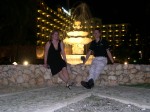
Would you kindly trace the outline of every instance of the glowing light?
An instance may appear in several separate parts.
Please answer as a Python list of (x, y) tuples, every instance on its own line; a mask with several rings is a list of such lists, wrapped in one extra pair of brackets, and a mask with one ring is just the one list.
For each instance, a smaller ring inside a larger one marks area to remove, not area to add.
[(73, 28), (75, 29), (72, 31), (67, 32), (67, 34), (69, 37), (70, 38), (66, 38), (64, 39), (64, 43), (71, 45), (72, 45), (72, 48), (73, 54), (83, 54), (84, 50), (84, 45), (87, 44), (92, 41), (90, 38), (87, 38), (88, 32), (86, 31), (82, 31), (81, 27), (82, 29), (81, 22), (79, 21), (74, 21)]
[(72, 38), (68, 38), (64, 39), (64, 43), (72, 45), (75, 44), (87, 44), (92, 40), (90, 38), (86, 38), (82, 37), (84, 38), (80, 37), (76, 38), (74, 37), (70, 37)]
[(24, 65), (28, 65), (30, 63), (28, 61), (24, 61), (23, 64)]
[(71, 31), (66, 34), (71, 37), (71, 36), (75, 37), (73, 36), (87, 36), (88, 34), (88, 32), (82, 31)]
[(12, 64), (14, 65), (18, 65), (17, 62), (13, 62)]
[(71, 13), (72, 18), (68, 21), (71, 21), (67, 24), (69, 25), (65, 25), (65, 35), (67, 35), (67, 37), (63, 40), (65, 44), (73, 45), (72, 46), (72, 54), (84, 54), (84, 45), (87, 44), (93, 40), (91, 39), (89, 33), (90, 35), (91, 27), (91, 22), (92, 16), (88, 6), (86, 3), (82, 3), (80, 4), (73, 9)]
[(64, 43), (71, 45), (72, 45), (72, 50), (73, 52), (71, 53), (76, 54), (83, 54), (84, 52), (84, 45), (87, 44), (93, 40), (89, 38), (87, 38), (88, 32), (86, 31), (82, 31), (81, 28), (82, 28), (81, 23), (80, 21), (75, 21), (73, 26), (74, 30), (72, 31), (67, 32), (67, 34), (69, 37), (70, 38), (66, 38), (62, 41), (64, 41)]
[(36, 49), (36, 55), (37, 59), (43, 59), (44, 57), (44, 47), (42, 46), (37, 46)]
[(70, 16), (71, 15), (70, 12), (69, 12), (64, 8), (62, 6), (62, 10), (67, 14)]
[(114, 59), (116, 59), (115, 55), (113, 58)]
[(127, 65), (128, 63), (129, 62), (124, 62), (124, 65)]

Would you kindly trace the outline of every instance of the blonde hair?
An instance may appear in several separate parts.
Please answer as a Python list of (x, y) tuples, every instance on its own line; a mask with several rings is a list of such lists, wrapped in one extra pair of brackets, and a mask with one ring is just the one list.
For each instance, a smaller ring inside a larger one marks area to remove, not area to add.
[(52, 40), (52, 36), (56, 31), (59, 35), (60, 31), (56, 29), (52, 31), (49, 36), (49, 40)]

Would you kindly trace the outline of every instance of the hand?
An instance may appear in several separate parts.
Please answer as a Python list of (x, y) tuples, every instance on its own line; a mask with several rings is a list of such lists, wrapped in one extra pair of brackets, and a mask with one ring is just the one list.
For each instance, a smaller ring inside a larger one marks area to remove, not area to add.
[(86, 61), (84, 60), (86, 60), (85, 56), (81, 56), (81, 59), (83, 63), (84, 65)]

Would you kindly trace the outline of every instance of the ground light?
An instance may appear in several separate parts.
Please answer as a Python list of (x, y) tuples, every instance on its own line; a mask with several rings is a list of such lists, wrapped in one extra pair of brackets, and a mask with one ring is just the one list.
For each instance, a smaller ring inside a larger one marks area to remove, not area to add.
[(116, 60), (116, 58), (117, 57), (113, 56), (113, 59)]
[(129, 63), (126, 61), (123, 63), (126, 65)]
[(16, 62), (11, 63), (14, 65), (18, 65), (18, 63)]
[(23, 64), (24, 65), (28, 65), (30, 63), (28, 61), (24, 61)]
[(115, 55), (113, 58), (114, 59), (116, 59)]

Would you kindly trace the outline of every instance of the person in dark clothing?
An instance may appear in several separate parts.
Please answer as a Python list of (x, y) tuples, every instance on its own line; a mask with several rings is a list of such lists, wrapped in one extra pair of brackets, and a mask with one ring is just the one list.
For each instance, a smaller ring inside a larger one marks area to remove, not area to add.
[(67, 64), (66, 55), (64, 49), (64, 45), (63, 40), (62, 42), (59, 38), (59, 31), (57, 30), (53, 30), (50, 36), (50, 40), (46, 43), (44, 53), (44, 65), (47, 69), (49, 67), (51, 70), (52, 76), (56, 75), (57, 74), (58, 74), (60, 79), (61, 79), (66, 83), (66, 87), (68, 87), (70, 89), (71, 86), (70, 81), (69, 75), (67, 69)]
[(87, 81), (81, 81), (81, 85), (86, 88), (89, 89), (90, 89), (94, 87), (94, 83), (96, 79), (97, 79), (104, 68), (107, 64), (108, 60), (107, 61), (107, 57), (110, 59), (111, 63), (114, 63), (114, 61), (111, 53), (109, 49), (109, 45), (107, 41), (107, 40), (101, 38), (101, 33), (102, 35), (101, 29), (97, 28), (95, 30), (94, 28), (93, 35), (95, 38), (90, 44), (89, 50), (86, 55), (85, 60), (84, 59), (83, 64), (85, 64), (92, 52), (94, 56), (94, 60), (93, 58), (89, 72), (89, 76), (87, 77)]

